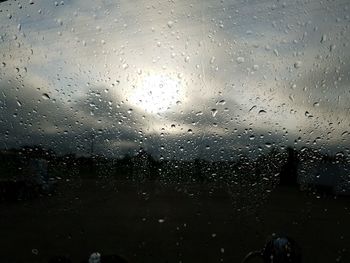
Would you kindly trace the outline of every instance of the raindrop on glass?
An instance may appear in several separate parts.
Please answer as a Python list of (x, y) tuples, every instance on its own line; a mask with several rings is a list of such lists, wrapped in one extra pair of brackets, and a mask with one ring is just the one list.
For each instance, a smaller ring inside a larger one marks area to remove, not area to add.
[(237, 57), (236, 62), (239, 64), (246, 62), (245, 61), (244, 57)]
[(300, 61), (296, 61), (294, 64), (294, 68), (298, 69), (302, 66), (302, 62)]
[(267, 148), (271, 148), (272, 144), (268, 142), (266, 143), (265, 144), (266, 149)]
[(47, 93), (43, 93), (42, 96), (43, 99), (48, 100), (50, 99), (50, 97)]
[(171, 28), (173, 27), (174, 23), (173, 21), (169, 20), (167, 24), (168, 27)]
[(217, 105), (225, 105), (226, 103), (226, 101), (225, 100), (221, 100), (217, 102)]

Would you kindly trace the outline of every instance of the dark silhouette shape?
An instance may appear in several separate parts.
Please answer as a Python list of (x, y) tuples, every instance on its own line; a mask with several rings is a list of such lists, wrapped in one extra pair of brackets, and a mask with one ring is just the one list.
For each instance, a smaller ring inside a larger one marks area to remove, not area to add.
[(292, 239), (288, 237), (278, 237), (269, 241), (265, 246), (262, 253), (262, 257), (266, 263), (270, 262), (279, 263), (302, 263), (301, 250), (298, 244)]
[(302, 255), (300, 246), (290, 237), (275, 237), (266, 243), (265, 247), (259, 251), (255, 251), (248, 253), (244, 259), (243, 259), (242, 263), (248, 263), (251, 259), (259, 257), (263, 260), (264, 263), (302, 263)]
[(280, 184), (283, 185), (296, 186), (297, 184), (297, 172), (298, 160), (296, 152), (293, 148), (288, 147), (287, 150), (287, 162), (282, 166), (280, 176)]

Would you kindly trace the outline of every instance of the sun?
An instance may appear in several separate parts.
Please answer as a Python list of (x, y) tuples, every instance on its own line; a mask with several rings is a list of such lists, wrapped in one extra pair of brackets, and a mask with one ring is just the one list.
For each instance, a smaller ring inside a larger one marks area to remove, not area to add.
[(134, 106), (146, 112), (155, 114), (164, 112), (170, 109), (181, 101), (182, 97), (182, 92), (181, 81), (170, 76), (166, 74), (152, 74), (150, 73), (140, 78), (129, 96), (129, 102)]

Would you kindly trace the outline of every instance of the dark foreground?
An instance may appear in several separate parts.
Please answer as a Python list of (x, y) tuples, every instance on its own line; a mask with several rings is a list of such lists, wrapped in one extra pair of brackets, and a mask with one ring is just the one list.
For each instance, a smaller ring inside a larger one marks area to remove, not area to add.
[(135, 262), (239, 262), (248, 251), (261, 248), (269, 236), (273, 233), (287, 234), (295, 239), (303, 249), (304, 262), (350, 262), (350, 199), (343, 197), (321, 196), (300, 192), (296, 188), (279, 187), (272, 191), (266, 199), (253, 205), (246, 203), (247, 197), (233, 194), (220, 187), (213, 188), (208, 185), (183, 185), (179, 186), (154, 183), (139, 184), (128, 182), (83, 180), (83, 181), (60, 183), (55, 195), (24, 202), (0, 204), (0, 242), (1, 262), (47, 262), (50, 257), (57, 255), (66, 255), (78, 263), (92, 252), (96, 251), (107, 254), (121, 254)]

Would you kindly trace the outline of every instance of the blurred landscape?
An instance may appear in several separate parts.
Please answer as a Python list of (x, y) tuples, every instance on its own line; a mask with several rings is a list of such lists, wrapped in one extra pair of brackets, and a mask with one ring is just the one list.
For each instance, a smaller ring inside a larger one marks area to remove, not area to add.
[[(344, 156), (322, 156), (307, 148), (300, 152), (290, 148), (283, 152), (272, 149), (270, 153), (253, 161), (245, 157), (235, 162), (210, 162), (202, 160), (185, 161), (173, 160), (155, 160), (141, 148), (137, 155), (114, 160), (106, 159), (98, 156), (88, 157), (78, 157), (74, 155), (56, 156), (53, 152), (37, 147), (25, 147), (19, 150), (2, 151), (0, 219), (2, 262), (46, 262), (54, 255), (65, 255), (79, 262), (95, 251), (105, 254), (121, 254), (135, 262), (239, 262), (249, 251), (262, 248), (264, 244), (274, 233), (293, 237), (302, 246), (305, 262), (349, 262), (350, 210), (347, 184), (335, 185), (320, 184), (322, 174), (311, 175), (307, 181), (299, 176), (314, 167), (317, 160), (338, 168), (347, 164)], [(45, 191), (40, 187), (46, 183), (45, 179), (39, 180), (27, 179), (36, 176), (28, 167), (28, 160), (46, 160), (47, 166), (44, 174), (53, 184), (53, 188)], [(5, 188), (12, 182), (11, 195)]]

